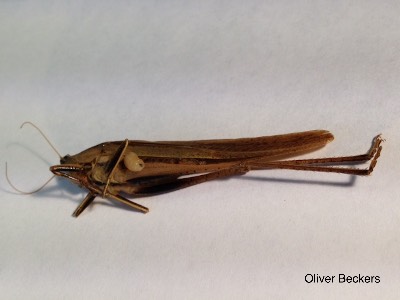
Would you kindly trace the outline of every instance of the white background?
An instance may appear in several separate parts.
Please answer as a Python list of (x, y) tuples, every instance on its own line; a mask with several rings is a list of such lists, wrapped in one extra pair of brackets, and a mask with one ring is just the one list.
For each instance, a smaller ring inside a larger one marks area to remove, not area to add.
[[(3, 299), (339, 299), (398, 299), (400, 288), (400, 191), (399, 184), (400, 72), (400, 7), (397, 1), (90, 1), (72, 4), (60, 1), (21, 1), (0, 1), (0, 142), (1, 148), (0, 207), (0, 293)], [(381, 132), (387, 140), (374, 173), (369, 177), (353, 178), (347, 175), (285, 171), (263, 171), (232, 179), (210, 182), (172, 193), (137, 201), (151, 209), (147, 216), (99, 199), (76, 220), (70, 215), (84, 195), (84, 191), (63, 180), (54, 180), (40, 192), (28, 196), (16, 194), (5, 181), (4, 164), (8, 160), (10, 179), (23, 190), (34, 190), (50, 177), (49, 166), (58, 163), (58, 157), (32, 127), (17, 129), (27, 119), (41, 127), (62, 154), (74, 154), (103, 141), (124, 139), (173, 140), (248, 137), (327, 128), (335, 134), (336, 140), (325, 148), (306, 157), (316, 157), (361, 154), (367, 151), (374, 136)], [(380, 284), (338, 284), (338, 273), (380, 276)], [(336, 276), (335, 283), (306, 284), (304, 278), (307, 273)]]

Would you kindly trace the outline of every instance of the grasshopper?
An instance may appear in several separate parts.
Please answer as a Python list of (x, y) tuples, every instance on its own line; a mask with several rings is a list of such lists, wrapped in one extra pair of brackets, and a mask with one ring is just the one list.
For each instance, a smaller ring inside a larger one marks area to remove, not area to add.
[[(348, 156), (290, 160), (288, 158), (298, 155), (311, 152), (323, 147), (335, 137), (327, 130), (314, 130), (310, 131), (252, 138), (180, 141), (161, 141), (153, 142), (137, 140), (127, 140), (102, 143), (74, 155), (66, 155), (60, 159), (60, 164), (49, 167), (55, 175), (67, 178), (76, 184), (87, 189), (88, 194), (74, 212), (73, 216), (77, 217), (88, 207), (97, 196), (114, 200), (129, 206), (146, 214), (150, 209), (127, 199), (122, 194), (138, 197), (160, 194), (173, 191), (209, 181), (230, 176), (241, 175), (253, 170), (282, 169), (338, 173), (354, 175), (368, 175), (373, 171), (382, 148), (380, 135), (376, 136), (370, 149), (366, 154)], [(361, 169), (336, 165), (350, 163), (361, 163), (371, 161), (368, 169)]]

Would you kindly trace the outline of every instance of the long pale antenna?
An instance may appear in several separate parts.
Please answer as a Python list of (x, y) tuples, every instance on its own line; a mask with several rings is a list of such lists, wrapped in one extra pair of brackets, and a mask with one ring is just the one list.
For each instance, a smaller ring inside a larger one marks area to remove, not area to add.
[(23, 191), (16, 187), (11, 181), (8, 174), (8, 170), (7, 161), (5, 167), (6, 179), (7, 181), (12, 188), (16, 191), (22, 194), (24, 194), (26, 195), (35, 193), (43, 189), (55, 176), (54, 174), (50, 179), (49, 179), (41, 186), (38, 188), (34, 190), (29, 192)]
[[(34, 190), (29, 192), (23, 191), (16, 187), (11, 181), (8, 174), (8, 168), (7, 163), (6, 161), (5, 171), (6, 179), (10, 186), (16, 191), (22, 194), (32, 194), (37, 192), (44, 188), (55, 176), (54, 174), (50, 179), (49, 179), (41, 186), (38, 188)], [(61, 160), (62, 156), (61, 155), (55, 147), (50, 141), (47, 137), (42, 131), (41, 129), (31, 122), (28, 121), (21, 124), (20, 129), (25, 125), (28, 124), (35, 128), (42, 136), (56, 153), (59, 157)]]
[(31, 122), (29, 121), (22, 123), (21, 127), (20, 125), (20, 130), (24, 125), (28, 124), (35, 128), (43, 137), (52, 148), (57, 154), (60, 157), (58, 158), (62, 158), (61, 154), (58, 151), (55, 147), (50, 141), (47, 137), (42, 131), (41, 129)]

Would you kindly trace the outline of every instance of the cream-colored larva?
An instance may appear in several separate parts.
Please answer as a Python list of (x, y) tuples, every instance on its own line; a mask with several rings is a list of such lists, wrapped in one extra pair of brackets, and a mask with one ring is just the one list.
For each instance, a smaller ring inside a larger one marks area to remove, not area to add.
[(127, 169), (134, 172), (138, 172), (140, 171), (144, 168), (144, 164), (143, 160), (139, 158), (137, 154), (133, 152), (130, 152), (126, 154), (124, 158), (124, 163)]

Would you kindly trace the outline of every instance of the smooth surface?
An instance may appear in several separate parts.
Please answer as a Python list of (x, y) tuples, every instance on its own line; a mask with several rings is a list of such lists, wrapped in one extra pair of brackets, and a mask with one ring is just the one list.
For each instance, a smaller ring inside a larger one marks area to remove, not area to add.
[[(399, 186), (400, 70), (400, 8), (397, 1), (139, 1), (96, 1), (74, 4), (46, 1), (0, 1), (0, 145), (1, 149), (0, 204), (0, 293), (4, 299), (379, 299), (398, 299), (400, 290), (400, 190)], [(55, 180), (39, 193), (27, 196), (15, 194), (4, 179), (4, 163), (8, 160), (10, 176), (15, 185), (24, 190), (35, 189), (49, 178), (48, 166), (59, 163), (57, 156), (33, 128), (17, 129), (27, 119), (41, 127), (62, 154), (73, 154), (103, 141), (124, 139), (173, 140), (247, 137), (326, 128), (336, 136), (334, 143), (306, 157), (350, 155), (366, 152), (376, 134), (382, 133), (387, 140), (375, 171), (370, 177), (353, 178), (345, 175), (284, 171), (257, 172), (238, 178), (212, 182), (162, 196), (137, 200), (151, 210), (146, 216), (99, 199), (76, 220), (71, 215), (85, 193), (64, 180)], [(307, 273), (323, 275), (380, 275), (380, 283), (305, 283)]]

